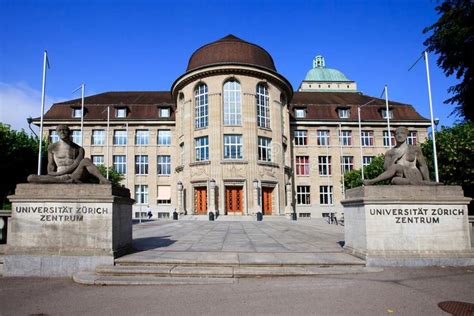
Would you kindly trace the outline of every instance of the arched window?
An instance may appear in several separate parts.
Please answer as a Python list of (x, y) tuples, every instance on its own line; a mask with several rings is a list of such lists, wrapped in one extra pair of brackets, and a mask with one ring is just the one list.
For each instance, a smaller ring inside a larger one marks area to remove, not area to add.
[(201, 84), (195, 88), (195, 128), (204, 128), (208, 127), (208, 89), (206, 84)]
[(241, 103), (241, 90), (240, 83), (235, 80), (229, 80), (224, 83), (224, 125), (241, 125), (241, 118), (242, 114)]
[(257, 113), (257, 125), (260, 127), (266, 128), (270, 128), (270, 116), (269, 101), (268, 90), (266, 86), (262, 84), (258, 84), (257, 87), (256, 95)]

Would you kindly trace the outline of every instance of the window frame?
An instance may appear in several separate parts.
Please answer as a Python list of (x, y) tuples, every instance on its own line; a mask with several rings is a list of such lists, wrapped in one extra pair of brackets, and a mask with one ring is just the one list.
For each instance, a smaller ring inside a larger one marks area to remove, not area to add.
[(170, 176), (171, 174), (171, 156), (169, 155), (157, 155), (157, 175), (160, 176)]
[[(223, 155), (223, 159), (226, 160), (242, 160), (244, 155), (243, 150), (243, 138), (242, 134), (224, 134), (223, 147), (224, 145)], [(231, 139), (235, 139), (241, 141), (239, 142), (229, 142), (227, 141)], [(235, 158), (232, 154), (233, 152), (233, 148), (235, 148), (235, 152), (236, 154)], [(230, 155), (225, 155), (228, 153)], [(240, 153), (240, 158), (239, 156)]]
[[(308, 144), (308, 131), (306, 130), (294, 130), (293, 133), (294, 138), (295, 146), (307, 146)], [(302, 142), (305, 144), (300, 144)], [(300, 141), (301, 140), (303, 141)]]
[[(91, 139), (91, 145), (94, 146), (104, 146), (105, 144), (105, 130), (101, 129), (94, 129), (92, 130)], [(97, 132), (100, 132), (98, 135)]]
[(296, 188), (296, 204), (299, 205), (311, 205), (311, 186), (309, 185), (297, 185)]
[[(171, 146), (171, 141), (172, 135), (171, 130), (167, 129), (159, 129), (157, 132), (157, 145), (160, 146)], [(159, 135), (163, 133), (165, 133), (165, 135)]]
[(331, 185), (320, 185), (319, 188), (320, 201), (320, 205), (334, 205), (333, 186)]
[(330, 144), (330, 131), (328, 130), (317, 130), (317, 145), (320, 146), (329, 146)]
[(360, 142), (361, 140), (361, 146), (364, 147), (374, 147), (375, 141), (374, 135), (374, 131), (372, 130), (362, 130), (361, 133), (360, 138), (361, 136)]
[[(205, 161), (209, 161), (209, 138), (206, 134), (206, 136), (196, 137), (194, 140), (195, 156), (195, 160), (196, 162)], [(205, 141), (206, 142), (202, 143), (201, 142), (205, 140)], [(204, 154), (204, 158), (203, 159), (202, 154)]]
[(354, 170), (354, 156), (344, 155), (345, 156), (341, 156), (341, 173), (344, 174), (353, 170)]
[(272, 162), (272, 139), (268, 137), (258, 136), (258, 146), (257, 150), (258, 154), (257, 160), (261, 162)]
[(197, 86), (194, 91), (194, 128), (199, 129), (208, 128), (209, 112), (209, 105), (208, 92), (208, 88), (206, 84), (202, 83)]
[[(148, 175), (149, 169), (149, 164), (148, 155), (135, 155), (135, 175)], [(141, 160), (140, 159), (140, 158), (144, 160), (143, 161)]]
[(116, 146), (123, 146), (127, 145), (128, 141), (127, 136), (127, 130), (123, 129), (115, 129), (113, 132), (113, 145)]
[(320, 155), (322, 156), (318, 156), (318, 174), (321, 176), (331, 176), (332, 174), (332, 167), (331, 163), (332, 159), (331, 156), (327, 155)]
[(299, 155), (295, 157), (295, 174), (299, 176), (309, 176), (310, 174), (310, 156), (308, 155)]
[(266, 85), (259, 83), (256, 88), (256, 100), (257, 122), (257, 126), (261, 128), (267, 129), (271, 129), (270, 122), (270, 110), (269, 97), (268, 88)]
[(149, 145), (149, 136), (150, 134), (148, 129), (136, 129), (135, 132), (135, 145), (138, 146)]
[[(113, 155), (113, 167), (116, 172), (120, 174), (127, 174), (127, 156), (125, 155)], [(121, 159), (123, 156), (123, 161), (118, 161), (119, 156)], [(123, 173), (122, 171), (123, 168)]]
[(223, 126), (242, 126), (242, 110), (241, 89), (241, 85), (239, 81), (235, 79), (229, 79), (224, 82), (223, 87)]
[(352, 130), (340, 130), (339, 133), (339, 139), (340, 145), (345, 147), (352, 146)]
[(144, 184), (137, 184), (139, 185), (135, 185), (135, 204), (138, 205), (147, 205), (149, 201), (149, 196), (148, 185)]

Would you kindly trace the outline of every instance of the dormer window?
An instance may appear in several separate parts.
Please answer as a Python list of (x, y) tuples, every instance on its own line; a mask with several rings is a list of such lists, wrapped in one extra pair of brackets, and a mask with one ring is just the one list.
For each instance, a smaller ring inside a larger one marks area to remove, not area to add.
[(116, 108), (115, 117), (118, 118), (126, 118), (127, 114), (127, 109), (123, 107), (124, 108)]
[(306, 117), (306, 113), (305, 109), (299, 108), (301, 109), (295, 109), (295, 117), (298, 118), (304, 118)]
[(346, 108), (346, 109), (341, 108), (339, 109), (338, 110), (338, 114), (339, 118), (344, 119), (348, 119), (350, 116), (350, 110)]
[(82, 116), (82, 109), (80, 108), (73, 108), (72, 115), (73, 118), (81, 118)]
[(162, 118), (166, 118), (170, 117), (170, 108), (168, 107), (162, 107), (164, 108), (159, 108), (159, 116)]
[(382, 109), (381, 112), (383, 118), (385, 119), (390, 118), (388, 119), (393, 119), (393, 110), (388, 110), (388, 113), (386, 109)]

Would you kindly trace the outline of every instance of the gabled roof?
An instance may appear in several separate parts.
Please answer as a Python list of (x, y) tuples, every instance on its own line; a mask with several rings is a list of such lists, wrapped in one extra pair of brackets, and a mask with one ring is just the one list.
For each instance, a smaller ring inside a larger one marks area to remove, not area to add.
[[(361, 120), (383, 121), (380, 111), (385, 108), (385, 100), (354, 92), (295, 92), (293, 98), (290, 103), (290, 112), (294, 120), (300, 120), (304, 121), (311, 120), (341, 120), (338, 115), (337, 109), (342, 106), (351, 109), (351, 115), (349, 119), (343, 119), (343, 121), (358, 121), (357, 112), (357, 107), (369, 103), (361, 108)], [(393, 120), (396, 121), (400, 120), (428, 122), (428, 120), (420, 115), (411, 105), (389, 100), (389, 106), (393, 113)], [(306, 118), (294, 118), (294, 108), (306, 108)]]

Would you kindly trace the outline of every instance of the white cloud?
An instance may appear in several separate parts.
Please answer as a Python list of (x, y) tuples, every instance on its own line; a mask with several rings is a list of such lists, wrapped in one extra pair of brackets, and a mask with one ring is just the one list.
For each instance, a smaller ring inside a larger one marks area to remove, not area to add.
[[(41, 91), (33, 89), (27, 84), (23, 82), (12, 84), (0, 82), (0, 122), (11, 125), (12, 129), (17, 130), (23, 129), (29, 133), (29, 129), (26, 119), (29, 117), (39, 117), (41, 110)], [(45, 113), (53, 103), (58, 102), (61, 98), (46, 96)], [(35, 131), (39, 130), (32, 126)]]

